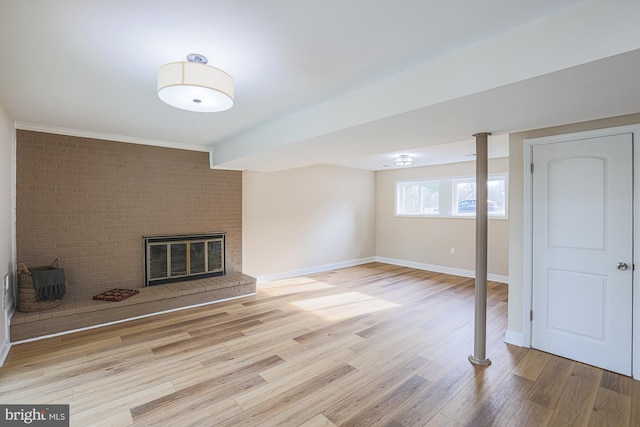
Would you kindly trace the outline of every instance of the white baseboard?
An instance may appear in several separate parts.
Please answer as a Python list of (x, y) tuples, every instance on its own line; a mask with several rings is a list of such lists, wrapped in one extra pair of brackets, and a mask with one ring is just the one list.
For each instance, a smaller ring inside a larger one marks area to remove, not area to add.
[[(471, 278), (475, 278), (475, 271), (428, 264), (416, 262), (376, 256), (375, 261), (383, 263), (391, 264), (406, 267), (448, 274)], [(492, 274), (487, 275), (488, 280), (508, 284), (508, 276)]]
[(257, 283), (284, 279), (323, 272), (343, 268), (369, 263), (376, 261), (374, 257), (367, 257), (369, 258), (364, 258), (316, 266), (281, 272), (256, 276)]
[[(476, 273), (472, 270), (467, 270), (403, 260), (375, 256), (370, 257), (310, 267), (287, 271), (256, 276), (257, 283), (290, 278), (311, 274), (320, 273), (336, 269), (349, 267), (374, 262), (378, 262), (406, 267), (411, 268), (449, 274), (465, 277), (474, 278)], [(492, 274), (488, 274), (488, 280), (508, 284), (508, 276)]]
[(5, 361), (11, 347), (11, 344), (8, 338), (1, 344), (0, 345), (0, 367), (2, 367)]
[(504, 341), (505, 343), (515, 345), (520, 347), (524, 347), (524, 336), (522, 333), (509, 330), (507, 330), (505, 335), (505, 339)]

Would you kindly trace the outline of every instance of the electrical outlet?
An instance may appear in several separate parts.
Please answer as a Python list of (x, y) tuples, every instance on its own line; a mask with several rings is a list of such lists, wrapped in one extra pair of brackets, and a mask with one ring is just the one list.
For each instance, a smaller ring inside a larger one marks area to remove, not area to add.
[(450, 254), (453, 255), (457, 254), (456, 253), (456, 249), (452, 247), (450, 250)]

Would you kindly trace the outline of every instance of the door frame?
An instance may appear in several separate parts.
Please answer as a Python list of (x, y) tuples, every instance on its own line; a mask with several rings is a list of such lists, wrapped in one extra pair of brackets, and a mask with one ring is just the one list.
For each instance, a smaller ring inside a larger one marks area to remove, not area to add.
[(531, 166), (533, 158), (533, 147), (537, 145), (566, 142), (574, 140), (632, 133), (633, 137), (633, 231), (633, 246), (632, 261), (635, 267), (632, 276), (633, 285), (632, 318), (632, 374), (635, 379), (640, 380), (640, 263), (638, 263), (638, 254), (640, 247), (640, 124), (623, 126), (526, 139), (524, 141), (524, 236), (523, 301), (523, 346), (531, 348), (532, 344), (532, 323), (530, 315), (532, 309), (533, 291), (533, 179), (531, 171)]

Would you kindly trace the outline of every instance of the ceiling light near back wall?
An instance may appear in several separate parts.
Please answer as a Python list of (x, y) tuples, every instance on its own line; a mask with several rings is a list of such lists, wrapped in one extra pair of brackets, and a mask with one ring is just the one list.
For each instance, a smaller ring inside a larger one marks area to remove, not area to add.
[(402, 155), (397, 156), (399, 157), (394, 158), (394, 162), (395, 166), (408, 166), (413, 165), (414, 161), (412, 157), (408, 155), (404, 154)]
[(166, 103), (180, 109), (199, 112), (217, 112), (227, 110), (234, 104), (234, 82), (231, 76), (220, 69), (207, 65), (208, 61), (203, 55), (191, 54), (187, 57), (188, 62), (174, 62), (163, 65), (158, 71), (157, 89), (159, 98)]

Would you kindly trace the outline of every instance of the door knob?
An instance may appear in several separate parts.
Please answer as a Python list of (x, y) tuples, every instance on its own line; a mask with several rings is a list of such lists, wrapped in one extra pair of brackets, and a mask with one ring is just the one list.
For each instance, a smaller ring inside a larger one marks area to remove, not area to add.
[(617, 263), (617, 269), (623, 271), (628, 269), (628, 265), (627, 264), (623, 262), (621, 262)]

